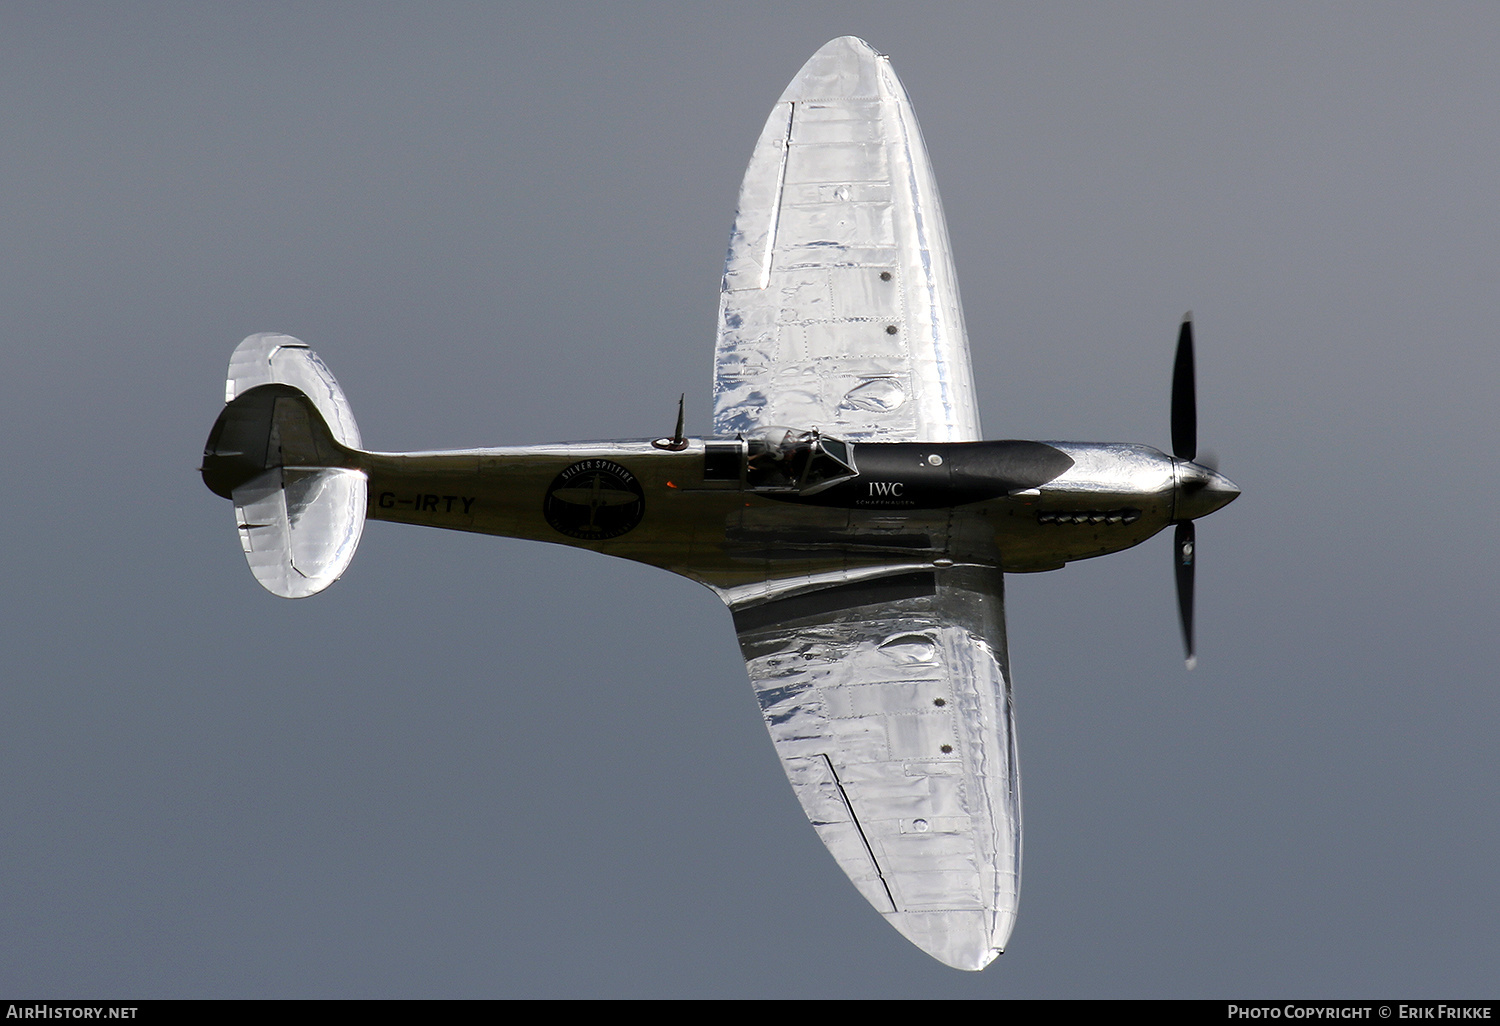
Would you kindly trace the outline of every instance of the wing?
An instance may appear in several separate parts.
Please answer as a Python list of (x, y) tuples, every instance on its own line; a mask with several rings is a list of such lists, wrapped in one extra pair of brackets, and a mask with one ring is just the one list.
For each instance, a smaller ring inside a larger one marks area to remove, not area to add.
[(746, 665), (778, 754), (802, 806), (831, 853), (866, 898), (905, 936), (937, 959), (958, 969), (980, 970), (1003, 950), (1014, 922), (1020, 881), (1021, 819), (1012, 704), (1003, 614), (1003, 575), (997, 568), (957, 567), (851, 584), (733, 610)]
[(965, 330), (946, 226), (928, 158), (909, 99), (886, 59), (857, 37), (842, 37), (827, 44), (807, 62), (775, 106), (754, 151), (743, 182), (723, 279), (716, 355), (715, 433), (727, 437), (775, 425), (812, 428), (851, 440), (965, 441), (981, 439)]

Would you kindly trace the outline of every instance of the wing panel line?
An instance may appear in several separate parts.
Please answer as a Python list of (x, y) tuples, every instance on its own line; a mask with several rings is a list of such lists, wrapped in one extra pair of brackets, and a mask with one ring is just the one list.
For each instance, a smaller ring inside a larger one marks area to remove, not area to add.
[(862, 842), (894, 912), (900, 912), (901, 908), (894, 898), (888, 882), (861, 823), (830, 756), (825, 753), (820, 753), (826, 764), (843, 803)]

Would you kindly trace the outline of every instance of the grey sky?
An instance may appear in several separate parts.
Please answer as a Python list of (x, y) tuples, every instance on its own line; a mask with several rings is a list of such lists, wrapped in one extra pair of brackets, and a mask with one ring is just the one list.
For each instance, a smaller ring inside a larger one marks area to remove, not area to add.
[[(9, 365), (0, 382), (10, 466), (0, 701), (0, 993), (127, 996), (1494, 996), (1500, 953), (1500, 805), (1495, 419), (1500, 313), (1500, 7), (1491, 4), (655, 5), (12, 4), (0, 10), (0, 331)], [(234, 344), (251, 331), (284, 330), (311, 342), (339, 376), (371, 447), (404, 449), (664, 434), (685, 390), (689, 431), (707, 429), (716, 287), (740, 174), (771, 102), (818, 45), (848, 32), (889, 53), (920, 114), (950, 220), (988, 435), (1166, 443), (1171, 349), (1183, 310), (1197, 317), (1201, 437), (1246, 494), (1199, 528), (1199, 671), (1182, 670), (1167, 537), (1115, 557), (1007, 582), (1027, 825), (1021, 911), (1008, 953), (978, 977), (943, 969), (888, 928), (847, 882), (802, 816), (760, 723), (726, 613), (706, 590), (657, 571), (556, 547), (371, 524), (346, 578), (314, 600), (273, 600), (249, 576), (223, 502), (194, 473)]]

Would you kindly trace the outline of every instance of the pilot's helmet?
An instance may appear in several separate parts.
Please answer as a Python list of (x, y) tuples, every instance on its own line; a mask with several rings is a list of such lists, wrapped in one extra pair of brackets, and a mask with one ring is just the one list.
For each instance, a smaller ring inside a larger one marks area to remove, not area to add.
[(783, 426), (767, 426), (757, 433), (755, 440), (760, 442), (761, 446), (768, 456), (774, 459), (786, 458), (797, 446), (803, 433)]

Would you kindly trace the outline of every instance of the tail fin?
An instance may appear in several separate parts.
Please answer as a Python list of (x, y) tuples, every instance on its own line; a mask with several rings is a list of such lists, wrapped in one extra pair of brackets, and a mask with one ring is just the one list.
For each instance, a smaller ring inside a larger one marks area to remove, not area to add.
[(225, 406), (213, 428), (205, 448), (202, 475), (210, 490), (234, 501), (237, 529), (253, 575), (268, 591), (285, 598), (307, 597), (328, 587), (346, 570), (361, 536), (367, 504), (366, 476), (359, 464), (360, 434), (341, 389), (328, 369), (306, 344), (288, 335), (265, 333), (250, 336), (236, 348), (230, 363)]

